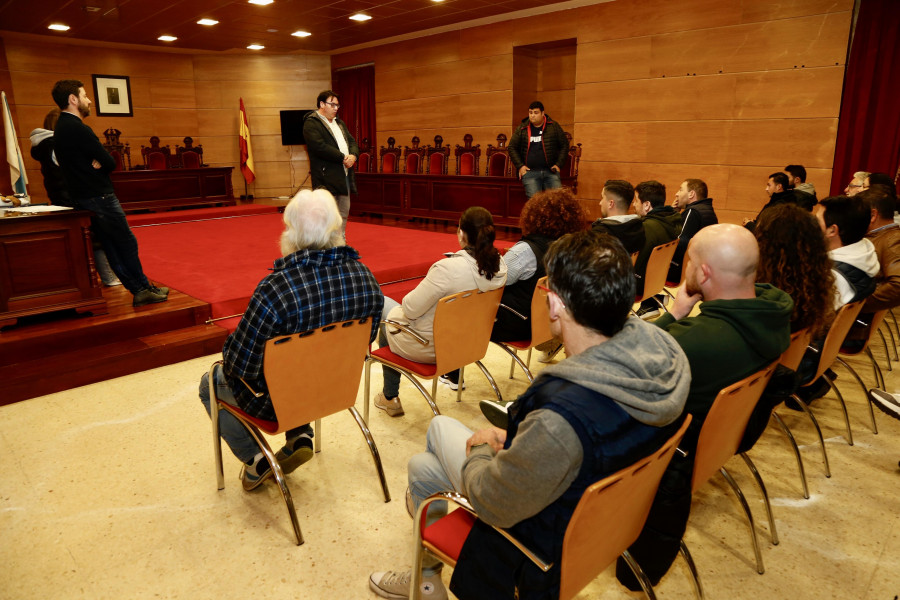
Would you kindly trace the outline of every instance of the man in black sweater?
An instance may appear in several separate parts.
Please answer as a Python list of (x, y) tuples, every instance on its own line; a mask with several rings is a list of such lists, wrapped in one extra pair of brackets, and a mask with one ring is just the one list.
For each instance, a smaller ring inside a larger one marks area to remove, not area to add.
[(601, 201), (600, 206), (602, 218), (593, 222), (591, 229), (599, 233), (607, 233), (619, 239), (629, 254), (633, 254), (641, 251), (645, 243), (645, 234), (641, 219), (638, 215), (629, 211), (634, 197), (634, 189), (628, 181), (622, 180), (607, 180), (601, 192)]
[(693, 237), (704, 227), (719, 223), (713, 207), (713, 199), (708, 197), (708, 189), (706, 183), (699, 179), (686, 179), (681, 185), (675, 196), (675, 204), (686, 207), (683, 214), (683, 224), (678, 238), (679, 242), (670, 266), (667, 281), (681, 281), (683, 264), (688, 245)]
[(61, 112), (55, 131), (56, 156), (66, 181), (75, 208), (92, 211), (92, 232), (101, 244), (113, 270), (126, 288), (134, 295), (133, 306), (162, 302), (167, 300), (168, 289), (153, 286), (144, 275), (138, 253), (137, 241), (131, 230), (115, 193), (109, 174), (115, 167), (115, 162), (91, 129), (81, 119), (90, 115), (91, 100), (87, 96), (82, 82), (75, 80), (60, 80), (53, 86), (52, 95)]

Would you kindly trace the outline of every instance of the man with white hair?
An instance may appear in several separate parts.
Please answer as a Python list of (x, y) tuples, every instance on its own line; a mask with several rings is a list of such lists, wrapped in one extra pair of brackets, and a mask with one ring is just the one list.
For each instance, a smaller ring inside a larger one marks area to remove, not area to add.
[[(315, 329), (335, 322), (370, 317), (372, 327), (370, 341), (375, 339), (384, 301), (379, 285), (367, 267), (358, 261), (358, 252), (345, 244), (342, 232), (342, 220), (333, 197), (328, 190), (301, 190), (288, 204), (284, 213), (285, 228), (280, 240), (282, 257), (276, 260), (272, 271), (259, 283), (237, 328), (226, 340), (223, 350), (223, 366), (217, 366), (215, 373), (217, 397), (256, 418), (277, 421), (263, 374), (263, 356), (265, 344), (271, 338)], [(272, 475), (271, 468), (256, 442), (236, 418), (222, 410), (219, 414), (219, 433), (234, 453), (244, 464), (240, 475), (246, 491), (254, 490)], [(286, 432), (286, 443), (275, 456), (286, 474), (313, 458), (312, 428), (307, 424)], [(204, 374), (200, 384), (200, 400), (210, 412), (210, 396), (208, 374)], [(248, 389), (248, 385), (263, 395), (257, 397)]]

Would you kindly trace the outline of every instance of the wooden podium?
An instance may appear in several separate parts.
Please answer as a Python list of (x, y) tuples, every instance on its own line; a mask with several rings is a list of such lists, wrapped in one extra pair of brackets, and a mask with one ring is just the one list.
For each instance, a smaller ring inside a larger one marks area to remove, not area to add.
[(90, 231), (90, 211), (67, 210), (55, 212), (13, 216), (8, 214), (0, 219), (0, 328), (15, 324), (19, 318), (58, 310), (69, 309), (96, 314), (105, 314), (107, 310), (94, 263)]

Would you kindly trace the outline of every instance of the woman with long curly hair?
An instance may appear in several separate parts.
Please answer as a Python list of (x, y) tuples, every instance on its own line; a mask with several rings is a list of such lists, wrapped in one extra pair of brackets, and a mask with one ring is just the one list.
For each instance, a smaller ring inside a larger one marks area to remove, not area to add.
[[(423, 281), (403, 298), (402, 304), (385, 296), (383, 316), (408, 327), (427, 340), (433, 340), (433, 324), (438, 301), (448, 295), (472, 289), (488, 291), (502, 287), (506, 283), (507, 267), (498, 250), (494, 247), (495, 231), (491, 213), (483, 207), (469, 207), (461, 216), (457, 233), (460, 250), (432, 265)], [(380, 330), (378, 340), (380, 347), (389, 344), (391, 351), (403, 357), (418, 362), (435, 363), (434, 343), (423, 346), (413, 338), (386, 324)], [(383, 390), (374, 399), (375, 406), (393, 417), (404, 415), (399, 396), (400, 373), (384, 365), (383, 370)]]
[(532, 298), (537, 281), (545, 275), (543, 257), (552, 242), (564, 235), (584, 229), (586, 224), (585, 212), (570, 190), (561, 188), (536, 193), (523, 207), (520, 216), (521, 239), (507, 251), (504, 257), (507, 267), (507, 280), (501, 303), (529, 317), (523, 320), (510, 311), (500, 308), (490, 337), (494, 341), (518, 341), (531, 339), (531, 323), (530, 314)]
[(811, 330), (813, 339), (819, 338), (834, 318), (834, 278), (825, 240), (818, 222), (811, 213), (794, 204), (783, 204), (772, 207), (761, 214), (754, 232), (759, 245), (759, 262), (757, 270), (757, 282), (770, 283), (789, 294), (795, 303), (791, 319), (791, 332), (807, 328)]

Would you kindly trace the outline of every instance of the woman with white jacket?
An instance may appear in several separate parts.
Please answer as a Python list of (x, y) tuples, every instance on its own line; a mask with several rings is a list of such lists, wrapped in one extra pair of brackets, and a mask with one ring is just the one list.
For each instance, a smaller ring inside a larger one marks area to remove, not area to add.
[[(488, 291), (502, 287), (506, 281), (506, 265), (494, 245), (495, 232), (491, 213), (482, 207), (470, 207), (462, 215), (457, 233), (460, 250), (432, 265), (423, 281), (403, 299), (401, 304), (385, 296), (383, 318), (402, 323), (427, 340), (433, 341), (433, 322), (438, 301), (447, 295), (472, 289)], [(386, 323), (380, 330), (378, 341), (380, 346), (389, 344), (391, 351), (405, 358), (419, 362), (435, 362), (434, 343), (423, 346), (413, 337)], [(404, 415), (399, 396), (400, 373), (386, 366), (383, 369), (383, 390), (375, 398), (374, 405), (393, 417)]]

